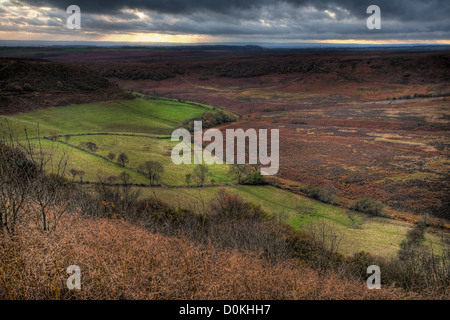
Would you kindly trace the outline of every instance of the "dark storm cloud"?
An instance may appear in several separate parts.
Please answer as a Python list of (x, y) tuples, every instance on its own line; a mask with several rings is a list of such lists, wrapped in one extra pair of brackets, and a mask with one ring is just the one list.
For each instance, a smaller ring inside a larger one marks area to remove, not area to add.
[(225, 1), (209, 0), (136, 0), (102, 0), (98, 1), (86, 0), (72, 0), (68, 1), (50, 0), (17, 0), (17, 2), (25, 3), (37, 6), (46, 5), (63, 9), (67, 8), (71, 4), (76, 4), (81, 7), (84, 12), (95, 13), (110, 13), (125, 8), (129, 8), (144, 9), (160, 13), (181, 14), (188, 14), (198, 11), (207, 11), (227, 14), (231, 12), (236, 13), (244, 13), (266, 5), (276, 5), (283, 2), (291, 4), (298, 7), (307, 6), (312, 6), (320, 10), (332, 9), (339, 7), (348, 10), (355, 16), (364, 17), (366, 14), (365, 10), (370, 4), (375, 4), (381, 7), (384, 15), (388, 18), (400, 20), (413, 20), (418, 21), (429, 20), (435, 18), (439, 19), (449, 17), (450, 11), (450, 1), (446, 0), (431, 0), (427, 1), (421, 0), (348, 0), (339, 1), (327, 0), (312, 1), (314, 0), (229, 0)]
[(156, 0), (149, 0), (145, 1), (141, 0), (119, 1), (115, 0), (110, 1), (106, 0), (96, 1), (87, 0), (69, 1), (47, 0), (18, 0), (17, 2), (25, 3), (36, 6), (41, 6), (45, 5), (65, 9), (70, 5), (75, 3), (86, 12), (93, 13), (110, 13), (125, 8), (145, 9), (161, 13), (169, 13), (173, 14), (190, 13), (199, 10), (204, 10), (216, 12), (227, 12), (231, 9), (236, 8), (244, 10), (269, 2), (266, 0), (248, 0), (244, 1), (236, 0), (221, 1), (213, 0), (196, 0), (192, 1), (184, 0), (170, 0), (166, 1)]
[[(291, 40), (364, 39), (378, 40), (387, 39), (418, 39), (429, 40), (450, 38), (450, 1), (444, 0), (418, 1), (396, 0), (346, 0), (342, 1), (330, 0), (315, 1), (309, 0), (231, 0), (227, 1), (207, 0), (171, 0), (167, 1), (155, 0), (131, 0), (127, 1), (109, 0), (71, 0), (67, 1), (47, 0), (9, 0), (14, 6), (30, 5), (37, 9), (41, 6), (49, 7), (55, 10), (41, 13), (50, 19), (59, 17), (58, 21), (49, 25), (58, 25), (62, 27), (67, 16), (65, 10), (71, 3), (81, 7), (83, 30), (93, 34), (98, 32), (103, 34), (150, 32), (172, 34), (193, 34), (230, 37), (244, 41), (287, 39)], [(368, 30), (365, 23), (368, 16), (365, 9), (372, 4), (378, 5), (382, 12), (382, 30)], [(24, 29), (27, 22), (17, 17), (0, 19), (0, 31), (13, 28), (14, 21)], [(42, 24), (42, 20), (31, 19), (28, 23), (30, 27)]]

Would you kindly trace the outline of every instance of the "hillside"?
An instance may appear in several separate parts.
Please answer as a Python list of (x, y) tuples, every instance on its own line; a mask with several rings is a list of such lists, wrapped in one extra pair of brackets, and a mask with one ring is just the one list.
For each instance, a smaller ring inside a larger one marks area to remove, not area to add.
[[(233, 52), (187, 52), (183, 60), (176, 60), (183, 54), (176, 51), (166, 55), (160, 52), (141, 51), (139, 55), (126, 58), (125, 53), (115, 52), (112, 59), (117, 59), (118, 64), (89, 62), (89, 57), (100, 56), (100, 52), (85, 56), (88, 65), (122, 87), (160, 96), (189, 99), (216, 106), (222, 106), (242, 115), (242, 120), (230, 128), (276, 128), (280, 130), (281, 167), (277, 176), (297, 189), (311, 185), (322, 187), (330, 183), (340, 190), (341, 200), (347, 203), (362, 197), (372, 197), (394, 208), (401, 214), (413, 213), (419, 216), (425, 214), (447, 219), (450, 206), (448, 167), (450, 118), (448, 97), (450, 85), (450, 56), (448, 51), (416, 52), (405, 50), (315, 50), (275, 51), (237, 53)], [(168, 63), (173, 68), (182, 68), (182, 72), (160, 81), (153, 80), (146, 70)], [(54, 58), (64, 60), (64, 54)]]
[[(149, 160), (159, 161), (165, 166), (166, 172), (162, 180), (163, 185), (185, 186), (185, 175), (193, 169), (173, 164), (171, 158), (171, 150), (178, 143), (170, 141), (171, 132), (188, 119), (200, 118), (205, 112), (214, 114), (223, 111), (209, 106), (162, 99), (149, 99), (137, 98), (133, 100), (120, 100), (96, 103), (70, 105), (50, 108), (26, 113), (0, 117), (7, 121), (17, 136), (24, 139), (25, 128), (29, 135), (34, 137), (38, 135), (38, 122), (40, 136), (47, 138), (40, 143), (46, 152), (61, 156), (65, 154), (70, 154), (67, 166), (68, 171), (72, 169), (81, 170), (89, 163), (89, 170), (85, 170), (84, 182), (97, 182), (100, 176), (104, 178), (114, 176), (118, 177), (122, 171), (131, 175), (132, 183), (145, 184), (146, 180), (138, 171), (138, 166)], [(226, 165), (217, 165), (210, 168), (211, 177), (219, 184), (231, 182)], [(115, 161), (111, 161), (107, 157), (111, 152), (116, 156), (123, 152), (128, 156), (129, 160), (125, 168)], [(94, 143), (96, 147), (95, 153), (86, 149), (85, 143)], [(59, 136), (55, 139), (51, 136), (52, 133)]]
[[(50, 56), (54, 61), (3, 59), (1, 96), (8, 101), (0, 115), (0, 256), (0, 298), (85, 299), (409, 299), (418, 298), (447, 299), (449, 278), (448, 161), (448, 53), (364, 52), (359, 58), (355, 52), (342, 52), (337, 60), (328, 52), (203, 52), (132, 50), (83, 49)], [(231, 164), (174, 165), (170, 152), (176, 143), (169, 138), (177, 127), (192, 129), (192, 120), (203, 120), (204, 127), (229, 128), (280, 129), (280, 170), (276, 177), (260, 177), (257, 166), (246, 166), (241, 178)], [(82, 266), (85, 290), (77, 294), (66, 290), (64, 268), (73, 263)], [(381, 266), (384, 291), (369, 291), (364, 287), (367, 265)], [(120, 90), (134, 91), (132, 100)], [(70, 100), (79, 96), (86, 101)]]
[[(221, 191), (201, 208), (181, 209), (163, 201), (156, 196), (139, 201), (125, 184), (117, 194), (108, 186), (101, 187), (107, 192), (89, 193), (69, 181), (60, 173), (47, 174), (40, 168), (40, 161), (25, 158), (18, 146), (2, 144), (0, 146), (0, 183), (2, 187), (0, 231), (0, 299), (415, 299), (419, 298), (444, 299), (448, 298), (448, 268), (441, 259), (426, 251), (414, 249), (406, 260), (387, 259), (362, 252), (349, 256), (342, 255), (328, 234), (322, 235), (328, 228), (309, 232), (302, 232), (272, 218), (259, 206), (245, 201), (236, 195)], [(369, 264), (380, 265), (383, 271), (383, 290), (369, 290), (365, 287), (366, 269)], [(74, 264), (82, 270), (82, 291), (67, 290), (65, 268)], [(437, 264), (431, 267), (428, 259), (433, 259)], [(412, 272), (411, 277), (402, 276), (407, 272)]]
[(21, 112), (26, 112), (52, 106), (65, 105), (75, 103), (82, 103), (108, 100), (120, 98), (125, 99), (129, 99), (133, 97), (124, 93), (118, 87), (94, 72), (82, 66), (75, 66), (67, 64), (36, 60), (12, 59), (0, 59), (0, 114), (9, 114)]
[[(145, 199), (157, 196), (174, 206), (184, 210), (203, 208), (205, 202), (210, 202), (221, 188), (238, 195), (246, 200), (259, 205), (273, 216), (277, 217), (299, 229), (307, 230), (311, 224), (319, 220), (324, 220), (340, 231), (347, 254), (353, 254), (361, 250), (391, 258), (396, 255), (401, 242), (411, 228), (411, 223), (380, 217), (372, 217), (356, 212), (347, 213), (347, 209), (305, 197), (303, 193), (293, 194), (299, 187), (291, 188), (291, 192), (270, 186), (247, 186), (239, 185), (235, 176), (230, 174), (228, 165), (209, 165), (205, 186), (199, 187), (193, 180), (189, 185), (186, 181), (186, 174), (194, 175), (194, 165), (174, 165), (171, 159), (171, 150), (178, 143), (170, 141), (169, 136), (174, 129), (185, 120), (198, 117), (207, 112), (217, 112), (221, 110), (205, 105), (200, 105), (166, 99), (150, 99), (138, 98), (133, 100), (122, 100), (88, 104), (61, 106), (38, 111), (4, 117), (20, 138), (24, 138), (24, 127), (32, 137), (36, 135), (38, 122), (41, 136), (46, 138), (39, 142), (45, 153), (53, 156), (54, 161), (50, 161), (46, 167), (48, 172), (58, 171), (56, 160), (68, 156), (65, 173), (66, 178), (81, 183), (90, 191), (95, 190), (98, 183), (107, 181), (116, 187), (121, 185), (120, 175), (126, 173), (130, 175), (128, 182), (133, 184), (141, 199)], [(139, 171), (139, 166), (149, 160), (156, 161), (162, 164), (165, 169), (160, 181), (160, 185), (150, 186), (148, 181)], [(426, 235), (427, 242), (431, 243), (439, 253), (443, 250), (439, 240), (442, 231), (429, 230)], [(117, 156), (123, 152), (128, 156), (129, 160), (125, 167), (117, 161)], [(71, 170), (84, 171), (82, 178), (71, 174)], [(87, 142), (95, 145), (95, 150), (86, 149)], [(110, 153), (116, 155), (114, 160), (107, 159)], [(51, 135), (52, 131), (58, 135), (54, 140)]]
[[(311, 268), (299, 266), (295, 261), (285, 261), (273, 264), (251, 251), (228, 250), (194, 243), (185, 238), (178, 238), (150, 232), (138, 226), (122, 221), (102, 218), (90, 219), (77, 214), (63, 219), (56, 237), (49, 241), (46, 235), (29, 226), (25, 232), (19, 232), (14, 241), (0, 235), (0, 269), (3, 279), (0, 283), (0, 299), (188, 299), (412, 299), (421, 297), (395, 288), (387, 288), (383, 290), (367, 290), (361, 281), (343, 279), (332, 272), (321, 274)], [(83, 290), (77, 292), (68, 290), (65, 284), (67, 277), (65, 272), (66, 264), (78, 264), (82, 271)]]

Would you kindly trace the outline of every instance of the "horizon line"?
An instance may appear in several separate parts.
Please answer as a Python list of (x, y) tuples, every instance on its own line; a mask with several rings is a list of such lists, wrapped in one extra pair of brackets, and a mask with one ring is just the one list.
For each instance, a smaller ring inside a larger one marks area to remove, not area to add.
[(25, 44), (32, 47), (68, 46), (72, 45), (79, 46), (106, 47), (112, 46), (133, 47), (178, 47), (185, 46), (189, 47), (208, 46), (233, 46), (246, 47), (257, 46), (263, 48), (296, 48), (319, 47), (396, 47), (400, 46), (405, 47), (424, 46), (443, 47), (450, 46), (450, 43), (410, 42), (388, 43), (378, 43), (368, 42), (364, 40), (360, 42), (351, 42), (348, 40), (337, 41), (333, 40), (314, 42), (256, 42), (234, 41), (212, 42), (201, 42), (197, 43), (187, 42), (137, 42), (115, 41), (89, 40), (69, 40), (65, 41), (53, 40), (4, 40), (0, 39), (0, 47), (16, 47), (20, 44)]

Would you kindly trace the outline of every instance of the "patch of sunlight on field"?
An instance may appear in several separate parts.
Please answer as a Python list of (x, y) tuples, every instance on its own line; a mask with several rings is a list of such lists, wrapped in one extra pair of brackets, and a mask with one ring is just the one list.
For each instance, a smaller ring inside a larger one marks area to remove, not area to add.
[[(98, 149), (95, 153), (105, 158), (107, 157), (109, 153), (113, 153), (117, 156), (123, 152), (128, 156), (129, 160), (127, 167), (137, 172), (139, 166), (147, 161), (157, 161), (164, 165), (164, 173), (162, 179), (162, 183), (170, 185), (187, 185), (185, 179), (186, 174), (193, 173), (195, 165), (184, 164), (176, 165), (172, 162), (171, 155), (172, 148), (179, 142), (173, 142), (169, 139), (159, 139), (146, 137), (134, 136), (100, 135), (90, 135), (88, 136), (75, 136), (71, 137), (68, 143), (78, 147), (83, 147), (83, 142), (91, 142), (96, 144)], [(228, 165), (224, 164), (208, 165), (209, 175), (206, 184), (211, 184), (211, 178), (218, 184), (232, 183), (233, 179), (228, 172)]]
[(126, 105), (134, 110), (134, 111), (139, 112), (143, 115), (151, 117), (155, 117), (173, 122), (176, 124), (185, 120), (200, 117), (204, 112), (212, 110), (211, 108), (174, 101), (166, 100), (151, 100), (151, 101), (140, 99), (136, 99), (134, 100), (126, 101)]
[(382, 138), (378, 138), (378, 137), (374, 139), (375, 141), (386, 142), (402, 144), (417, 146), (425, 146), (425, 144), (423, 143), (412, 141), (401, 140)]
[(392, 181), (397, 182), (406, 182), (410, 180), (428, 180), (428, 181), (432, 180), (436, 180), (440, 178), (438, 174), (426, 172), (416, 172), (414, 173), (405, 173), (392, 176), (384, 178), (377, 181), (382, 182)]
[(267, 88), (257, 88), (253, 89), (242, 90), (235, 95), (237, 99), (245, 100), (249, 99), (254, 100), (252, 99), (272, 100), (270, 101), (279, 100), (293, 100), (306, 99), (320, 96), (319, 94), (315, 94), (307, 92), (289, 92), (277, 90), (271, 90)]
[[(41, 140), (42, 151), (45, 159), (51, 159), (46, 166), (46, 171), (50, 173), (52, 172), (56, 172), (61, 165), (59, 165), (61, 159), (67, 157), (67, 163), (65, 173), (66, 177), (71, 180), (73, 179), (70, 173), (71, 169), (81, 170), (85, 172), (83, 179), (84, 182), (94, 182), (98, 181), (98, 175), (105, 177), (112, 176), (118, 176), (123, 172), (127, 172), (131, 177), (133, 183), (146, 183), (146, 179), (139, 174), (127, 168), (124, 168), (117, 164), (112, 163), (99, 157), (94, 156), (88, 152), (82, 151), (60, 143), (47, 140)], [(39, 157), (40, 152), (37, 144), (36, 143), (35, 156)], [(79, 181), (78, 176), (75, 181)]]
[(100, 132), (128, 132), (148, 134), (170, 135), (180, 122), (199, 116), (210, 109), (179, 102), (161, 100), (149, 101), (141, 99), (114, 101), (96, 103), (54, 107), (33, 112), (1, 117), (9, 120), (15, 132), (20, 136), (24, 137), (24, 128), (27, 128), (29, 136), (37, 136), (39, 122), (39, 132), (41, 136), (49, 136), (51, 131), (56, 131), (59, 135)]

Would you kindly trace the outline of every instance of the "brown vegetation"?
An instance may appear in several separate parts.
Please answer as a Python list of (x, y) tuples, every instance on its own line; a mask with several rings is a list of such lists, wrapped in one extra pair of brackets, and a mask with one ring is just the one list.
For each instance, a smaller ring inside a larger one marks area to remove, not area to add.
[[(183, 72), (160, 81), (129, 79), (119, 75), (115, 76), (105, 70), (117, 67), (111, 63), (97, 64), (98, 52), (85, 57), (87, 65), (103, 74), (123, 88), (128, 88), (147, 93), (182, 99), (192, 99), (196, 101), (226, 108), (242, 115), (242, 120), (233, 124), (222, 125), (223, 128), (280, 128), (280, 169), (277, 177), (297, 181), (306, 186), (324, 187), (330, 183), (340, 190), (339, 198), (347, 204), (359, 198), (371, 197), (398, 211), (433, 215), (440, 218), (448, 219), (449, 206), (447, 165), (449, 120), (448, 106), (450, 59), (448, 51), (423, 52), (386, 50), (263, 51), (173, 51), (167, 52), (136, 52), (131, 57), (119, 52), (108, 53), (108, 57), (119, 62), (123, 68), (139, 65), (141, 69), (165, 63), (182, 68)], [(64, 60), (66, 56), (60, 55), (57, 59)]]
[[(294, 260), (273, 264), (260, 257), (257, 253), (218, 249), (210, 245), (198, 245), (186, 239), (166, 236), (154, 233), (120, 220), (110, 220), (103, 218), (83, 218), (76, 214), (64, 218), (59, 231), (53, 238), (31, 227), (21, 231), (12, 238), (1, 235), (0, 256), (0, 298), (5, 299), (397, 299), (418, 298), (418, 295), (409, 295), (398, 289), (368, 290), (361, 281), (343, 279), (338, 273), (330, 272), (322, 275), (308, 267), (301, 267)], [(73, 264), (79, 265), (82, 273), (82, 290), (69, 291), (66, 286), (66, 268)]]
[[(184, 210), (165, 203), (156, 197), (140, 200), (128, 183), (118, 187), (99, 184), (96, 193), (90, 194), (75, 187), (71, 183), (57, 175), (44, 176), (39, 169), (35, 175), (28, 174), (29, 163), (35, 163), (20, 156), (22, 151), (3, 145), (4, 154), (9, 154), (0, 161), (2, 172), (28, 178), (20, 185), (29, 187), (24, 189), (21, 206), (15, 209), (20, 219), (13, 220), (14, 228), (2, 228), (0, 232), (0, 297), (6, 299), (326, 299), (373, 299), (446, 298), (448, 294), (449, 268), (446, 255), (441, 259), (422, 251), (411, 250), (400, 260), (387, 260), (362, 253), (348, 258), (339, 253), (339, 239), (322, 226), (310, 233), (300, 232), (268, 215), (260, 207), (244, 201), (237, 196), (221, 191), (216, 198), (202, 208)], [(365, 270), (373, 262), (383, 268), (383, 290), (370, 291), (364, 286)], [(66, 268), (74, 263), (82, 269), (82, 290), (70, 291), (65, 287)], [(0, 178), (1, 192), (15, 191), (16, 184)], [(9, 203), (7, 199), (1, 203), (3, 218)], [(394, 283), (405, 289), (393, 288)], [(415, 263), (418, 258), (425, 263)], [(408, 268), (414, 262), (414, 268)]]
[(82, 66), (74, 66), (69, 64), (57, 63), (47, 61), (15, 59), (0, 59), (0, 114), (9, 114), (34, 110), (54, 106), (85, 103), (110, 100), (115, 99), (130, 99), (132, 96), (121, 91), (118, 87), (96, 73)]
[[(246, 202), (237, 196), (221, 192), (212, 203), (186, 210), (164, 202), (155, 196), (144, 200), (132, 189), (126, 174), (120, 177), (122, 185), (115, 188), (106, 182), (114, 177), (100, 178), (92, 193), (81, 190), (58, 174), (49, 176), (44, 173), (44, 165), (25, 144), (21, 150), (8, 141), (0, 145), (0, 223), (0, 298), (7, 299), (374, 299), (402, 299), (417, 298), (448, 299), (450, 272), (448, 242), (440, 256), (421, 243), (421, 235), (428, 222), (418, 223), (400, 248), (398, 258), (386, 259), (362, 252), (349, 257), (339, 252), (339, 235), (322, 224), (309, 232), (300, 232), (268, 215), (256, 205)], [(350, 52), (250, 53), (215, 52), (207, 54), (167, 52), (159, 53), (141, 51), (124, 58), (119, 51), (110, 55), (110, 61), (98, 65), (99, 52), (77, 59), (93, 61), (88, 66), (126, 88), (131, 88), (228, 107), (244, 116), (243, 121), (226, 126), (280, 128), (281, 153), (279, 177), (299, 182), (294, 191), (303, 191), (324, 202), (340, 202), (347, 205), (356, 198), (355, 209), (382, 214), (382, 205), (368, 197), (388, 204), (396, 209), (448, 218), (448, 164), (444, 161), (448, 154), (448, 102), (441, 96), (448, 87), (449, 53)], [(67, 64), (15, 61), (3, 66), (0, 98), (10, 106), (12, 101), (21, 101), (14, 110), (8, 107), (0, 112), (28, 111), (37, 99), (39, 107), (62, 103), (58, 96), (103, 99), (99, 92), (118, 92), (103, 79), (83, 68), (66, 82), (61, 76), (68, 73)], [(70, 291), (65, 288), (66, 268), (74, 263), (82, 269), (82, 291)], [(382, 290), (368, 290), (365, 286), (366, 268), (374, 263), (382, 269)], [(196, 174), (185, 178), (203, 186), (206, 176), (199, 165)], [(416, 94), (416, 99), (386, 101), (386, 97), (407, 97)], [(41, 74), (36, 81), (26, 75), (30, 70)], [(82, 82), (93, 85), (95, 91), (75, 85)], [(115, 158), (125, 166), (128, 158), (123, 154)], [(83, 172), (73, 170), (72, 175), (82, 180)], [(65, 61), (69, 56), (55, 56), (55, 60)], [(156, 60), (162, 68), (151, 69)], [(248, 183), (259, 182), (256, 175)], [(48, 79), (41, 75), (48, 70)]]

